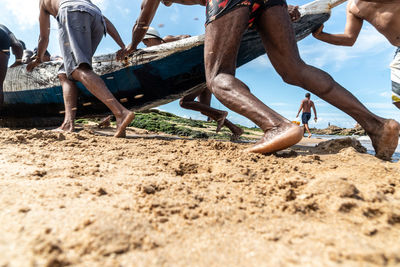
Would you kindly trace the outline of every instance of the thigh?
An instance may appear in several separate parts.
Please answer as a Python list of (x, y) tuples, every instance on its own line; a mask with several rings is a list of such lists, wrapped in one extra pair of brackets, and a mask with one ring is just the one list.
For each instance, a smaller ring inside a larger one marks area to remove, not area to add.
[(213, 77), (222, 72), (233, 75), (235, 74), (237, 56), (243, 34), (247, 28), (249, 17), (249, 7), (241, 7), (232, 11), (213, 21), (206, 26), (205, 43), (205, 53), (204, 51), (206, 77), (208, 81)]
[(3, 87), (2, 86), (6, 76), (8, 63), (9, 59), (9, 57), (6, 53), (0, 52), (0, 81), (1, 91)]
[(284, 69), (292, 67), (296, 64), (302, 62), (299, 53), (292, 24), (286, 6), (274, 6), (263, 11), (257, 21), (257, 29), (261, 37), (268, 56), (275, 69), (279, 72)]

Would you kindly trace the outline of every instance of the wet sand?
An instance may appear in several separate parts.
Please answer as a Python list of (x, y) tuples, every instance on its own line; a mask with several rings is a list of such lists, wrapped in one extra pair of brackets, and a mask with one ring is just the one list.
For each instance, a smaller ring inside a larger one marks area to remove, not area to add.
[(176, 140), (145, 135), (143, 130), (128, 131), (129, 139), (119, 139), (108, 136), (89, 128), (73, 134), (54, 133), (49, 131), (0, 129), (0, 266), (277, 266), (400, 266), (400, 163), (384, 162), (370, 155), (359, 153), (352, 147), (344, 148), (334, 144), (323, 149), (310, 146), (309, 142), (320, 142), (314, 139), (303, 139), (304, 143), (275, 155), (246, 154), (242, 151), (251, 145), (207, 140)]

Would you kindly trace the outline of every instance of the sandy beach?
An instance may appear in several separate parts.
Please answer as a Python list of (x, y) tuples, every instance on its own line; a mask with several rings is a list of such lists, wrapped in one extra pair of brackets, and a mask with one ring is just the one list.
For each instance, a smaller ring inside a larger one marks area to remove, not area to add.
[(317, 139), (306, 139), (298, 145), (275, 155), (248, 154), (242, 151), (250, 145), (211, 140), (177, 140), (146, 135), (143, 130), (129, 129), (127, 139), (115, 139), (89, 126), (76, 133), (67, 134), (41, 130), (11, 130), (0, 127), (0, 266), (285, 266), (400, 266), (400, 163), (385, 162), (365, 153), (359, 153), (355, 148), (336, 143), (314, 148), (309, 144), (322, 141)]

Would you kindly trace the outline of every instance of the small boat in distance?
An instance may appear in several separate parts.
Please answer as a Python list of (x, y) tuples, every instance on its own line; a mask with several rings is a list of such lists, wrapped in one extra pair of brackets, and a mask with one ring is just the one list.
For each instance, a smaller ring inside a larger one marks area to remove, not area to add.
[[(95, 72), (100, 75), (111, 92), (128, 108), (135, 111), (144, 110), (162, 105), (180, 98), (205, 85), (204, 60), (204, 36), (201, 35), (136, 51), (133, 55), (123, 62), (117, 62), (114, 54), (93, 57), (93, 67)], [(17, 121), (23, 119), (26, 126), (26, 119), (44, 118), (40, 121), (44, 127), (53, 124), (51, 118), (55, 118), (59, 121), (63, 116), (64, 106), (62, 91), (57, 75), (61, 62), (56, 60), (42, 64), (30, 73), (26, 71), (26, 66), (20, 66), (8, 70), (7, 76), (4, 84), (4, 104), (0, 110), (0, 126), (18, 126)], [(300, 7), (301, 19), (293, 24), (297, 40), (301, 40), (330, 18), (330, 9), (345, 0), (319, 0)], [(242, 40), (237, 60), (237, 66), (239, 67), (266, 53), (257, 31), (251, 30), (245, 33)], [(95, 98), (82, 84), (78, 83), (79, 92), (78, 101), (78, 116), (100, 114), (109, 112), (105, 105)]]

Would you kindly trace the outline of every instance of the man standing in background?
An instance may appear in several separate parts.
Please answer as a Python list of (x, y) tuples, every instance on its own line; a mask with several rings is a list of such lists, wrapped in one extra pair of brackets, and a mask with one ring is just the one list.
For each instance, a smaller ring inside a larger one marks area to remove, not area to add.
[(310, 93), (306, 93), (305, 98), (306, 96), (306, 98), (302, 100), (299, 110), (296, 116), (297, 119), (299, 115), (302, 110), (302, 123), (304, 126), (309, 135), (308, 138), (311, 138), (312, 135), (309, 129), (308, 121), (310, 120), (311, 116), (311, 108), (313, 109), (314, 113), (314, 121), (317, 122), (317, 114), (315, 106), (313, 101), (310, 100)]

